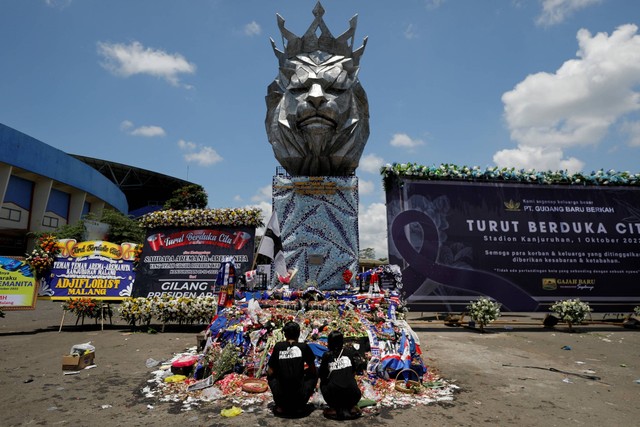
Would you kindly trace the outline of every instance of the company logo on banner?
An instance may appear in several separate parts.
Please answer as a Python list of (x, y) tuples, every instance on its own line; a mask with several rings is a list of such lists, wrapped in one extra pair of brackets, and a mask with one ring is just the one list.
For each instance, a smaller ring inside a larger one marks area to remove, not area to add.
[(35, 308), (36, 296), (36, 282), (29, 266), (21, 257), (20, 259), (4, 257), (0, 257), (0, 307), (4, 310), (22, 310)]
[(515, 212), (520, 211), (520, 207), (521, 203), (520, 202), (516, 202), (512, 200), (508, 200), (510, 201), (504, 202), (504, 204), (506, 211), (508, 211)]
[(60, 252), (54, 261), (50, 277), (43, 281), (39, 294), (40, 299), (63, 299), (84, 297), (107, 300), (120, 300), (130, 296), (135, 279), (134, 262), (138, 245), (133, 243), (116, 244), (104, 241), (90, 241), (78, 242), (74, 239), (63, 239), (58, 241)]
[(542, 281), (542, 288), (546, 290), (556, 290), (557, 288), (557, 284), (556, 279), (552, 278), (543, 278)]
[(253, 262), (255, 228), (245, 227), (216, 227), (197, 229), (170, 228), (150, 229), (142, 252), (141, 261), (137, 271), (137, 278), (133, 296), (151, 297), (165, 294), (176, 297), (185, 296), (191, 297), (216, 295), (219, 290), (215, 286), (218, 270), (229, 256), (233, 259), (238, 277), (243, 276)]

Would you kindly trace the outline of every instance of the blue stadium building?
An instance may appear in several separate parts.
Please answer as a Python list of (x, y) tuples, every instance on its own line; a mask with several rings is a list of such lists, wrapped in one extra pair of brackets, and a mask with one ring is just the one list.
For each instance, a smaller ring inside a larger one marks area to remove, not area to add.
[(0, 123), (0, 255), (24, 255), (27, 250), (29, 232), (53, 231), (60, 226), (77, 222), (83, 216), (90, 212), (99, 216), (104, 209), (113, 209), (137, 217), (147, 212), (159, 209), (175, 190), (191, 183), (183, 180), (122, 164), (81, 156), (73, 156)]

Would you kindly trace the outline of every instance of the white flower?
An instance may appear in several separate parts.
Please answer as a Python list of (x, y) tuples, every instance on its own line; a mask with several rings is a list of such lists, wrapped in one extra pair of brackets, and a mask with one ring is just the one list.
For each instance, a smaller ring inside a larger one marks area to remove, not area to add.
[(469, 311), (469, 316), (482, 327), (496, 320), (501, 315), (500, 310), (500, 304), (496, 302), (483, 297), (475, 301), (471, 302), (467, 308)]

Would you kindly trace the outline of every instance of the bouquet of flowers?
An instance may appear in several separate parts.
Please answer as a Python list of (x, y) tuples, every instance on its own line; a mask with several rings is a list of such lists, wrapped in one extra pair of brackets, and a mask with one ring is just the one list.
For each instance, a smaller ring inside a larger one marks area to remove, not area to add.
[(144, 323), (148, 325), (150, 322), (153, 314), (152, 309), (153, 303), (153, 299), (149, 298), (140, 297), (138, 298), (128, 298), (123, 301), (120, 307), (120, 317), (128, 323), (133, 326)]
[(100, 317), (100, 305), (98, 301), (94, 299), (88, 298), (72, 298), (65, 301), (62, 305), (63, 310), (71, 313), (75, 315), (79, 318), (81, 317), (96, 318)]
[(205, 357), (206, 365), (205, 371), (209, 370), (213, 378), (214, 383), (225, 375), (234, 370), (236, 365), (240, 362), (240, 352), (232, 343), (227, 343), (223, 349), (218, 345), (211, 346)]
[(164, 324), (173, 321), (179, 320), (180, 316), (180, 309), (181, 301), (185, 297), (176, 298), (172, 297), (167, 294), (164, 294), (159, 297), (152, 299), (151, 308), (151, 315), (160, 320), (160, 322)]
[(557, 301), (550, 307), (550, 311), (555, 312), (561, 320), (566, 322), (571, 330), (573, 324), (580, 324), (584, 320), (588, 313), (592, 311), (588, 303), (580, 301), (579, 299), (567, 299), (569, 300)]
[(25, 260), (36, 274), (37, 277), (43, 277), (51, 268), (54, 262), (54, 258), (60, 251), (57, 243), (57, 239), (52, 235), (48, 234), (44, 234), (37, 239), (36, 246), (30, 254), (28, 254)]
[(469, 315), (478, 325), (481, 331), (486, 325), (494, 321), (500, 317), (500, 304), (484, 297), (470, 303), (467, 307), (469, 311)]

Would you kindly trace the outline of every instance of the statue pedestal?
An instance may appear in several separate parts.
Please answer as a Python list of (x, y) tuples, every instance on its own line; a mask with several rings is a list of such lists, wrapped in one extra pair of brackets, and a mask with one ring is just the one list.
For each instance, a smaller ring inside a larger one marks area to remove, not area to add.
[(290, 177), (277, 175), (273, 177), (273, 208), (279, 217), (282, 244), (287, 266), (299, 270), (288, 286), (298, 289), (313, 286), (321, 290), (342, 289), (346, 286), (342, 276), (347, 269), (356, 275), (358, 264), (359, 245), (358, 234), (358, 180), (356, 176), (338, 177), (315, 176), (311, 177), (303, 176)]

